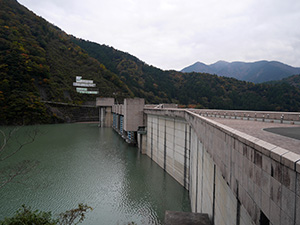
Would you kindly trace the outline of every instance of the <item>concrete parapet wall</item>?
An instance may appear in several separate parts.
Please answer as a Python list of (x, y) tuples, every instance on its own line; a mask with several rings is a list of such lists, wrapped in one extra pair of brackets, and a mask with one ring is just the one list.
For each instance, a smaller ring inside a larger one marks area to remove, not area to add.
[(260, 224), (264, 221), (269, 221), (270, 224), (292, 225), (300, 224), (300, 156), (294, 153), (243, 133), (187, 110), (175, 109), (143, 109), (147, 116), (147, 147), (146, 154), (189, 190), (192, 208), (194, 212), (208, 213), (211, 220), (216, 224)]

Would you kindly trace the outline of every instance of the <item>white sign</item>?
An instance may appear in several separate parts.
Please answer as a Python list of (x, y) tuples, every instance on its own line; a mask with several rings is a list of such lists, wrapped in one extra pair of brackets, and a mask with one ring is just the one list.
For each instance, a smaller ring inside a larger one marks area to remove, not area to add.
[(82, 87), (96, 87), (96, 84), (92, 83), (83, 83), (79, 82), (81, 83), (75, 82), (73, 82), (73, 86)]
[(76, 88), (76, 90), (77, 92), (82, 91), (87, 91), (87, 88)]
[(76, 76), (76, 82), (81, 83), (91, 83), (89, 84), (93, 83), (93, 80), (85, 80), (81, 78), (83, 77), (80, 76)]
[[(100, 92), (98, 91), (92, 90), (88, 90), (87, 87), (96, 87), (96, 84), (93, 83), (93, 80), (85, 80), (81, 78), (83, 77), (79, 76), (76, 76), (76, 82), (73, 82), (73, 86), (77, 87), (76, 88), (76, 90), (78, 93), (87, 94), (97, 94)], [(77, 88), (79, 87), (84, 87), (82, 88)]]

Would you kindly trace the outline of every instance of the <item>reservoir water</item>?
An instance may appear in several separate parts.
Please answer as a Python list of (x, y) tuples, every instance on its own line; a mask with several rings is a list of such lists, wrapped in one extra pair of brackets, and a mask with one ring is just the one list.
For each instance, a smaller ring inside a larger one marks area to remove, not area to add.
[[(32, 144), (26, 146), (19, 152), (12, 157), (0, 163), (0, 169), (13, 164), (22, 160), (37, 160), (40, 164), (21, 179), (17, 179), (0, 189), (0, 220), (13, 214), (23, 204), (39, 210), (50, 211), (55, 215), (76, 207), (80, 202), (90, 205), (94, 210), (88, 213), (85, 220), (82, 224), (90, 225), (103, 224), (107, 225), (111, 224), (118, 225), (127, 224), (131, 222), (138, 224), (162, 224), (165, 210), (184, 211), (190, 211), (190, 204), (187, 191), (148, 157), (139, 153), (136, 147), (129, 146), (110, 128), (100, 128), (95, 124), (63, 124), (59, 125), (43, 125), (37, 126), (40, 134)], [(26, 134), (28, 129), (34, 127), (24, 127), (18, 133), (21, 137)], [(17, 146), (8, 146), (13, 149)]]

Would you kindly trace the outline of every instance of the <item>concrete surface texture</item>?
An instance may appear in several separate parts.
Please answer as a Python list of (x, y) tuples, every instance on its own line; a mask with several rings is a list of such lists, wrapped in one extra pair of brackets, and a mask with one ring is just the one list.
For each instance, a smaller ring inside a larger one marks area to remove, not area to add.
[(197, 213), (183, 212), (170, 211), (166, 211), (165, 214), (165, 225), (211, 225), (210, 221), (208, 217), (208, 214)]
[(243, 205), (239, 207), (239, 214), (237, 214), (237, 209), (238, 201), (234, 194), (222, 176), (222, 173), (218, 167), (216, 167), (212, 158), (205, 149), (203, 144), (198, 138), (196, 133), (189, 125), (186, 121), (178, 117), (174, 118), (165, 116), (152, 115), (148, 114), (147, 135), (147, 149), (146, 154), (178, 181), (182, 185), (189, 190), (192, 211), (196, 213), (207, 213), (209, 217), (210, 221), (214, 221), (214, 224), (236, 224), (237, 216), (241, 224), (252, 224), (252, 219)]
[(124, 116), (124, 130), (127, 131), (137, 131), (139, 127), (143, 125), (143, 111), (145, 103), (144, 99), (140, 98), (136, 98), (130, 99), (129, 98), (124, 100), (123, 112)]
[(182, 185), (188, 189), (188, 183), (189, 179), (188, 175), (189, 167), (189, 152), (188, 141), (190, 133), (190, 129), (184, 120), (177, 119), (176, 121), (172, 118), (162, 117), (158, 117), (149, 115), (147, 119), (147, 147), (146, 154), (159, 165), (163, 168), (170, 174)]
[(267, 223), (275, 225), (300, 224), (300, 155), (296, 153), (300, 145), (299, 140), (290, 138), (264, 131), (263, 128), (278, 126), (283, 127), (292, 125), (260, 123), (252, 121), (207, 118), (187, 110), (173, 109), (143, 109), (147, 116), (147, 145), (146, 154), (154, 160), (180, 183), (188, 189), (190, 193), (192, 212), (207, 213), (213, 224), (258, 224)]
[(111, 108), (114, 104), (114, 98), (103, 98), (100, 97), (96, 98), (96, 106), (111, 106)]
[[(242, 132), (270, 143), (293, 152), (300, 154), (300, 140), (293, 138), (288, 137), (281, 135), (285, 130), (283, 129), (291, 128), (291, 134), (300, 136), (300, 126), (298, 125), (283, 124), (277, 123), (272, 123), (253, 121), (243, 120), (229, 119), (210, 117), (207, 119), (210, 119)], [(273, 128), (280, 129), (275, 133), (268, 132), (265, 130)]]

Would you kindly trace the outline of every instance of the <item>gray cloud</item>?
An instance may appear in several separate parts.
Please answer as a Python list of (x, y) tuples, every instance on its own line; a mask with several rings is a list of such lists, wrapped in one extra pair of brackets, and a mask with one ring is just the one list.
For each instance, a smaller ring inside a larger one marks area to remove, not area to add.
[(181, 0), (117, 0), (105, 1), (87, 0), (83, 1), (73, 0), (49, 0), (45, 1), (35, 0), (19, 0), (19, 2), (57, 26), (69, 33), (81, 38), (112, 46), (117, 49), (131, 53), (147, 63), (165, 69), (180, 69), (197, 61), (208, 63), (213, 63), (218, 60), (235, 61), (278, 60), (291, 65), (300, 67), (300, 5), (300, 0), (245, 0), (241, 1), (235, 0), (214, 0), (210, 1), (196, 0), (185, 1)]

